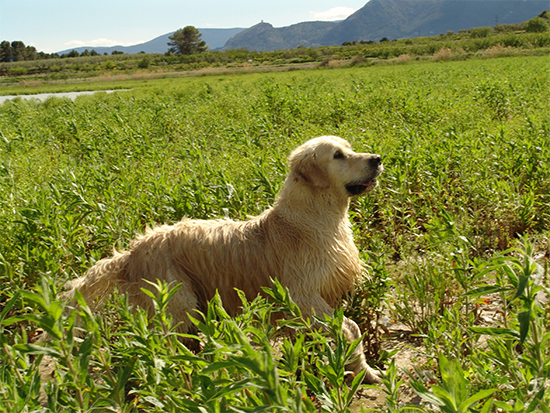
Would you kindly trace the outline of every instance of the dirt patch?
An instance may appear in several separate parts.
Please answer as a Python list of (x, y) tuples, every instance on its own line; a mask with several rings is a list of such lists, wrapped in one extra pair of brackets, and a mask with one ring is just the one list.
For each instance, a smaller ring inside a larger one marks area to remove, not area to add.
[[(424, 353), (424, 349), (420, 342), (416, 343), (409, 339), (410, 331), (406, 326), (397, 323), (387, 330), (391, 333), (382, 341), (382, 349), (388, 352), (398, 351), (392, 358), (398, 371), (399, 379), (403, 381), (404, 385), (399, 388), (399, 402), (403, 405), (420, 405), (421, 399), (407, 384), (408, 380), (405, 371), (410, 371), (413, 365), (425, 364), (426, 360)], [(369, 409), (382, 409), (386, 401), (386, 395), (383, 389), (383, 385), (379, 385), (375, 388), (363, 388), (358, 391), (356, 395), (356, 399), (352, 404), (350, 408), (352, 413), (357, 413)]]

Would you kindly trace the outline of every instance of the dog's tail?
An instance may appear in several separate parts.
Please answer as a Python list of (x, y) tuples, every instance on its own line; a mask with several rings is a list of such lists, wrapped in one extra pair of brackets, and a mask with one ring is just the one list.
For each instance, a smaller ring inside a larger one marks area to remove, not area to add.
[(68, 302), (74, 299), (77, 291), (79, 291), (88, 305), (92, 306), (94, 299), (99, 300), (94, 305), (99, 305), (106, 300), (115, 286), (125, 279), (125, 270), (130, 257), (130, 252), (127, 251), (119, 252), (115, 250), (112, 257), (106, 258), (99, 261), (88, 270), (87, 274), (72, 281), (67, 284), (68, 292), (64, 295)]

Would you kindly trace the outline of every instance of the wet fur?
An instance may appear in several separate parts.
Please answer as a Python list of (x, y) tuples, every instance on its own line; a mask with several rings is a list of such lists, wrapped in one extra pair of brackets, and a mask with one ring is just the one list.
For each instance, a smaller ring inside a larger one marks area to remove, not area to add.
[[(350, 194), (345, 185), (360, 183), (359, 188), (368, 192), (376, 186), (374, 179), (382, 170), (382, 165), (372, 161), (378, 155), (354, 153), (347, 141), (336, 137), (320, 137), (307, 142), (293, 151), (289, 159), (290, 172), (274, 206), (248, 221), (185, 219), (173, 225), (166, 225), (147, 230), (145, 234), (137, 237), (130, 245), (129, 251), (115, 252), (113, 256), (99, 261), (84, 276), (73, 281), (69, 288), (80, 290), (87, 302), (105, 300), (115, 286), (122, 292), (128, 294), (130, 303), (151, 310), (151, 300), (140, 288), (151, 288), (144, 280), (154, 281), (159, 280), (184, 284), (170, 301), (169, 310), (184, 332), (192, 326), (186, 314), (204, 309), (207, 302), (218, 290), (227, 311), (234, 315), (242, 304), (234, 288), (244, 291), (250, 301), (262, 292), (261, 286), (272, 286), (271, 279), (277, 278), (290, 292), (291, 296), (305, 315), (331, 314), (342, 295), (351, 290), (356, 282), (362, 275), (364, 268), (353, 240), (348, 214)], [(366, 363), (361, 346), (357, 350), (357, 360), (348, 367), (356, 372), (367, 369), (366, 381), (373, 382), (378, 380), (376, 374)], [(345, 318), (343, 328), (347, 340), (356, 340), (362, 335), (354, 321)], [(335, 155), (339, 150), (344, 156)]]

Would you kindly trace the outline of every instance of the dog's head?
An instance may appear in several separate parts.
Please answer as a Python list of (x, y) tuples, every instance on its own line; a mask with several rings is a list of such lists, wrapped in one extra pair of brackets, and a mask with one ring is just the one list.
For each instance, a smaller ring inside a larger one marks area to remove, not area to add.
[(291, 154), (289, 160), (292, 179), (296, 180), (315, 187), (326, 189), (330, 188), (348, 196), (356, 196), (372, 191), (378, 184), (376, 178), (382, 173), (383, 167), (380, 155), (364, 153), (357, 153), (352, 150), (350, 143), (341, 138), (333, 136), (322, 136), (309, 141), (294, 150)]

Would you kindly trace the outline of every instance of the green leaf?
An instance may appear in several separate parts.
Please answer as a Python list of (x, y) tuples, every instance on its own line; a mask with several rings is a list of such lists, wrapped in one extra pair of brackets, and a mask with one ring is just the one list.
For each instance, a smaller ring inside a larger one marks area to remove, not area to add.
[(19, 297), (21, 292), (17, 291), (9, 301), (5, 304), (4, 303), (4, 307), (0, 315), (0, 324), (4, 324), (4, 319), (8, 313)]
[(323, 387), (319, 378), (318, 378), (314, 375), (304, 370), (303, 372), (305, 381), (309, 389), (315, 393), (316, 394), (318, 394), (322, 392), (322, 387)]
[(22, 353), (37, 355), (46, 355), (57, 358), (61, 357), (61, 353), (51, 348), (39, 345), (31, 344), (16, 344), (12, 346), (16, 350)]
[(209, 365), (203, 369), (201, 371), (202, 374), (209, 374), (224, 368), (233, 367), (235, 366), (235, 362), (231, 361), (222, 361), (218, 362), (215, 362)]
[(170, 289), (167, 295), (166, 296), (166, 301), (168, 302), (179, 290), (183, 285), (184, 284), (180, 283), (176, 285), (171, 289)]
[(233, 383), (228, 386), (218, 387), (214, 397), (214, 399), (219, 399), (227, 395), (227, 394), (231, 394), (242, 390), (247, 388), (256, 387), (253, 379), (247, 378)]
[(507, 403), (499, 401), (493, 401), (494, 405), (499, 408), (504, 410), (507, 412), (513, 412), (515, 407)]
[(509, 265), (503, 265), (503, 267), (502, 267), (504, 271), (508, 277), (509, 282), (515, 287), (513, 288), (517, 288), (518, 284), (518, 280), (517, 276), (513, 270), (511, 269)]
[(445, 402), (436, 396), (427, 389), (421, 382), (417, 381), (412, 381), (411, 385), (416, 393), (423, 399), (432, 404), (440, 407), (445, 405)]
[(515, 330), (504, 328), (496, 328), (474, 327), (470, 327), (469, 330), (475, 333), (493, 336), (499, 336), (508, 337), (514, 339), (519, 339), (520, 337), (519, 333)]
[[(457, 359), (448, 360), (442, 353), (439, 358), (439, 367), (444, 389), (449, 392), (453, 408), (457, 408), (460, 403), (468, 397), (467, 383), (464, 377), (464, 373)], [(436, 393), (435, 386), (434, 387), (434, 394)]]
[(133, 372), (134, 367), (138, 357), (134, 356), (129, 358), (126, 365), (124, 369), (119, 371), (116, 379), (116, 383), (112, 383), (114, 387), (111, 393), (110, 398), (112, 398), (118, 393), (123, 390), (126, 384), (131, 376)]
[(542, 410), (546, 413), (550, 410), (548, 407), (542, 400), (544, 396), (546, 389), (544, 384), (543, 384), (538, 392), (535, 396), (533, 401), (530, 403), (526, 413), (530, 413), (534, 411), (537, 407), (546, 408), (546, 410)]
[(141, 288), (141, 291), (150, 297), (151, 299), (156, 300), (156, 295), (151, 291), (145, 288)]
[(443, 386), (433, 385), (432, 390), (433, 394), (441, 401), (443, 402), (443, 406), (446, 406), (450, 411), (457, 412), (458, 410), (458, 404), (454, 394), (450, 391), (442, 387)]
[(463, 295), (472, 297), (474, 296), (487, 295), (489, 294), (502, 292), (509, 291), (510, 289), (506, 287), (502, 287), (491, 285), (484, 285), (465, 293), (466, 294)]
[(527, 310), (529, 311), (522, 312), (518, 314), (518, 319), (520, 330), (520, 343), (522, 343), (523, 344), (527, 336), (529, 331), (531, 310)]
[(493, 398), (490, 398), (490, 399), (486, 401), (479, 413), (489, 413), (490, 409), (492, 406), (493, 402)]
[(161, 402), (158, 398), (151, 396), (144, 396), (143, 399), (154, 406), (162, 410), (164, 407), (164, 403)]
[(350, 343), (345, 355), (345, 359), (346, 363), (353, 361), (351, 358), (356, 349), (362, 342), (365, 335), (364, 333), (360, 338)]
[[(538, 403), (538, 407), (540, 408), (543, 413), (550, 413), (550, 409), (547, 404), (542, 401), (543, 400), (537, 399), (536, 400)], [(533, 406), (536, 407), (535, 404), (536, 403), (532, 403)]]
[(490, 396), (498, 390), (499, 389), (486, 389), (488, 390), (483, 390), (470, 397), (462, 402), (459, 406), (458, 410), (461, 412), (467, 412), (469, 409), (469, 407), (481, 400), (485, 398)]
[(519, 278), (519, 283), (518, 281), (516, 292), (513, 298), (511, 299), (513, 300), (519, 297), (524, 294), (525, 289), (527, 286), (530, 279), (531, 278), (527, 275), (521, 274)]
[(346, 404), (348, 406), (350, 405), (356, 392), (358, 388), (361, 384), (366, 373), (366, 370), (363, 370), (355, 376), (351, 384), (351, 386), (347, 397)]
[(38, 306), (42, 311), (47, 312), (49, 306), (48, 305), (42, 296), (36, 293), (29, 291), (21, 291), (21, 295), (22, 297)]
[(32, 315), (20, 315), (18, 316), (14, 316), (9, 318), (2, 321), (2, 325), (8, 326), (24, 321), (34, 321), (36, 320), (36, 316)]

